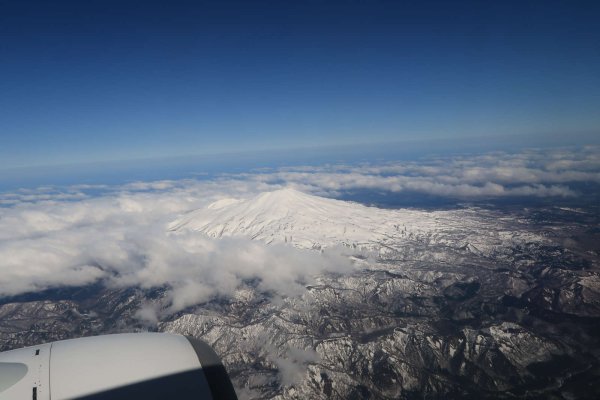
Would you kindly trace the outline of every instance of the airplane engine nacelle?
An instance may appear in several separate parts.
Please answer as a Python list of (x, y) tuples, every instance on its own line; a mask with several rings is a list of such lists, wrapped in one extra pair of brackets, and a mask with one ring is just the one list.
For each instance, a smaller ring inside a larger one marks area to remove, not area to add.
[(0, 400), (7, 400), (150, 400), (181, 399), (205, 400), (238, 399), (226, 371), (217, 355), (206, 343), (193, 338), (177, 335), (158, 333), (135, 333), (99, 336), (61, 341), (0, 353)]

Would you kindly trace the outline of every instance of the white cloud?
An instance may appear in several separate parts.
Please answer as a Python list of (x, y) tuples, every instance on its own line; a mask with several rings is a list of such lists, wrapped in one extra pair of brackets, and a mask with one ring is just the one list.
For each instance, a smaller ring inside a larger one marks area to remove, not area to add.
[[(207, 300), (216, 295), (230, 295), (247, 279), (259, 278), (261, 289), (287, 295), (299, 294), (314, 275), (327, 271), (341, 272), (352, 267), (346, 258), (335, 254), (306, 252), (287, 246), (268, 246), (262, 243), (248, 240), (217, 240), (195, 233), (167, 233), (167, 224), (180, 213), (200, 206), (219, 196), (196, 182), (188, 190), (178, 189), (167, 192), (123, 193), (78, 201), (25, 203), (0, 211), (0, 296), (12, 295), (59, 286), (78, 286), (100, 281), (115, 287), (139, 286), (143, 288), (169, 286), (169, 311), (175, 311)], [(196, 190), (201, 190), (206, 197), (197, 197)], [(140, 316), (148, 320), (150, 312)]]
[(284, 357), (273, 357), (274, 362), (277, 366), (280, 380), (283, 385), (288, 386), (298, 383), (304, 379), (307, 371), (307, 364), (318, 362), (320, 358), (318, 353), (311, 349), (301, 349), (289, 346)]
[(503, 153), (492, 153), (475, 156), (461, 156), (414, 161), (392, 162), (381, 165), (364, 164), (356, 166), (345, 165), (309, 166), (285, 168), (274, 171), (243, 175), (243, 179), (252, 180), (263, 183), (294, 185), (298, 188), (320, 194), (335, 195), (343, 191), (356, 190), (378, 190), (398, 193), (405, 192), (415, 192), (431, 195), (458, 198), (491, 198), (517, 196), (542, 197), (572, 197), (578, 194), (568, 185), (577, 182), (589, 182), (600, 183), (600, 148), (590, 146), (579, 150), (569, 150), (559, 149), (551, 151), (531, 150), (515, 154)]
[[(600, 182), (599, 148), (591, 147), (579, 151), (559, 150), (545, 154), (539, 150), (516, 154), (496, 153), (470, 157), (440, 158), (419, 162), (399, 162), (382, 164), (308, 166), (234, 175), (223, 175), (215, 179), (141, 182), (119, 187), (78, 186), (65, 189), (45, 188), (0, 194), (0, 239), (0, 297), (60, 286), (83, 285), (101, 281), (110, 286), (120, 287), (135, 285), (145, 288), (169, 286), (168, 311), (175, 311), (207, 300), (216, 295), (230, 295), (247, 279), (259, 279), (261, 289), (288, 295), (299, 295), (315, 275), (327, 271), (343, 272), (352, 270), (348, 258), (335, 248), (323, 254), (303, 251), (284, 245), (270, 246), (257, 242), (239, 239), (216, 240), (193, 232), (169, 233), (166, 226), (179, 215), (226, 197), (248, 197), (258, 192), (290, 185), (315, 194), (335, 195), (346, 190), (377, 190), (401, 193), (407, 191), (462, 198), (491, 198), (513, 196), (576, 196), (577, 192), (568, 185), (572, 182)], [(139, 317), (151, 322), (155, 317), (155, 309), (145, 309)], [(92, 196), (88, 191), (100, 190), (102, 194)]]

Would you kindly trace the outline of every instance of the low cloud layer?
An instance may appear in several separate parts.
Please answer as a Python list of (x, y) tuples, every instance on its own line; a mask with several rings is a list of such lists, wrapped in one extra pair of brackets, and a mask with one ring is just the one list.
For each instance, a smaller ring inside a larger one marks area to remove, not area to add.
[(58, 201), (23, 204), (2, 210), (0, 222), (0, 295), (4, 296), (37, 291), (60, 286), (79, 286), (101, 281), (111, 287), (137, 286), (145, 288), (170, 286), (170, 311), (177, 311), (219, 295), (230, 295), (246, 280), (259, 278), (259, 289), (290, 295), (300, 294), (315, 275), (326, 271), (343, 272), (352, 267), (347, 258), (336, 252), (317, 253), (300, 251), (290, 246), (268, 246), (260, 242), (237, 239), (216, 240), (197, 233), (168, 233), (165, 225), (180, 212), (200, 206), (200, 202), (178, 190), (161, 193), (127, 193), (72, 202)]
[(443, 158), (433, 158), (416, 161), (392, 162), (377, 164), (313, 166), (286, 168), (261, 174), (247, 174), (246, 178), (263, 183), (275, 183), (282, 182), (293, 185), (305, 191), (334, 195), (344, 191), (355, 190), (377, 190), (397, 193), (413, 192), (436, 196), (464, 199), (515, 197), (574, 197), (578, 195), (577, 191), (570, 186), (574, 183), (589, 182), (600, 184), (600, 148), (591, 146), (581, 149), (530, 150), (514, 154), (500, 152), (474, 156), (459, 156)]
[[(64, 286), (78, 286), (99, 282), (111, 287), (136, 286), (146, 288), (165, 286), (169, 288), (169, 311), (176, 311), (220, 295), (231, 295), (245, 280), (258, 280), (261, 289), (292, 296), (300, 294), (315, 275), (325, 272), (348, 272), (353, 269), (347, 257), (334, 249), (323, 254), (241, 239), (212, 239), (194, 232), (168, 232), (167, 227), (177, 216), (225, 197), (249, 197), (258, 193), (290, 185), (311, 193), (333, 196), (346, 190), (384, 190), (400, 194), (405, 191), (462, 198), (476, 198), (516, 196), (571, 197), (579, 195), (571, 184), (585, 182), (600, 183), (600, 163), (598, 147), (577, 150), (531, 151), (516, 154), (496, 153), (477, 156), (377, 164), (316, 166), (298, 167), (234, 175), (223, 175), (210, 180), (194, 180), (139, 182), (117, 187), (97, 186), (76, 186), (60, 189), (50, 187), (0, 194), (0, 297)], [(140, 310), (140, 319), (153, 320), (154, 310)]]

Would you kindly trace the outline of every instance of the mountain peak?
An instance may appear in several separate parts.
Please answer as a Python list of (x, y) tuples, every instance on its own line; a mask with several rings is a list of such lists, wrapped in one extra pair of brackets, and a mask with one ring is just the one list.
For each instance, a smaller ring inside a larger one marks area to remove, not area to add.
[(291, 187), (284, 187), (284, 188), (269, 192), (264, 192), (260, 194), (263, 196), (275, 197), (288, 196), (310, 196), (298, 190)]
[(170, 231), (189, 230), (202, 232), (212, 237), (241, 236), (262, 240), (268, 243), (277, 242), (289, 242), (301, 248), (319, 248), (339, 244), (358, 246), (372, 241), (381, 231), (382, 224), (386, 221), (376, 216), (383, 211), (354, 203), (320, 197), (305, 193), (292, 188), (284, 188), (275, 191), (265, 192), (246, 200), (223, 199), (208, 206), (185, 215), (170, 225)]
[(286, 188), (262, 193), (248, 199), (223, 199), (182, 216), (168, 227), (172, 231), (192, 230), (215, 238), (228, 237), (244, 237), (271, 243), (290, 243), (299, 248), (318, 249), (338, 245), (387, 252), (403, 253), (408, 245), (412, 249), (419, 247), (426, 248), (432, 258), (437, 257), (434, 250), (437, 243), (446, 253), (449, 243), (464, 243), (455, 249), (459, 253), (487, 254), (493, 251), (503, 233), (497, 231), (504, 229), (495, 223), (482, 229), (482, 219), (478, 212), (474, 213), (468, 210), (426, 211), (403, 209), (391, 210), (365, 206), (357, 203), (325, 198), (305, 193), (292, 188)]
[(289, 187), (284, 188), (269, 192), (264, 192), (255, 197), (255, 201), (273, 201), (290, 202), (306, 200), (310, 198), (319, 198), (316, 196), (310, 195)]

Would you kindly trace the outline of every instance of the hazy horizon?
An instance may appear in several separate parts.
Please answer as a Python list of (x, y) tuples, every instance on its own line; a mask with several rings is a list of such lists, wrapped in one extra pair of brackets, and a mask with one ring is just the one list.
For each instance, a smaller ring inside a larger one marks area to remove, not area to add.
[(598, 137), (600, 100), (599, 5), (559, 1), (482, 3), (475, 1), (380, 2), (260, 2), (226, 1), (219, 2), (97, 1), (51, 1), (4, 2), (0, 7), (0, 74), (4, 77), (0, 92), (0, 171), (10, 168), (156, 158), (314, 147), (355, 146), (371, 143), (430, 141), (464, 142), (473, 137), (499, 143), (506, 137), (532, 138), (529, 145), (545, 145), (556, 141), (584, 145)]

